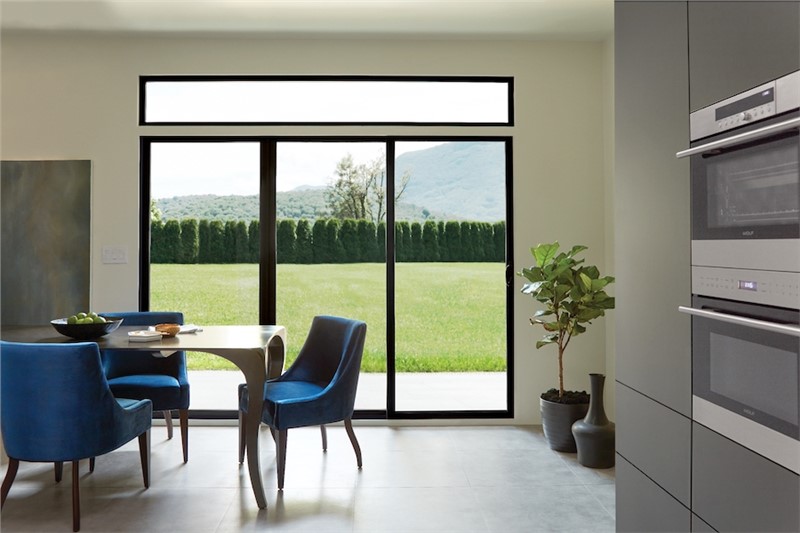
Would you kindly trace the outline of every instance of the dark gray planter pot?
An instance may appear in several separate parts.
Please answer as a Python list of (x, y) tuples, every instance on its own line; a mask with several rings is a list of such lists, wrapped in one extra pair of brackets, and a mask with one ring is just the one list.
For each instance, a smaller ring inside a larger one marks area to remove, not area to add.
[(577, 459), (584, 466), (592, 468), (612, 468), (615, 463), (615, 424), (609, 421), (605, 413), (603, 395), (605, 376), (601, 374), (590, 374), (591, 392), (589, 410), (584, 418), (575, 422), (572, 427), (572, 432), (577, 445)]
[(590, 404), (564, 404), (545, 400), (540, 397), (540, 408), (544, 434), (550, 448), (556, 451), (573, 453), (577, 451), (576, 443), (573, 437), (572, 430), (573, 423), (585, 417)]

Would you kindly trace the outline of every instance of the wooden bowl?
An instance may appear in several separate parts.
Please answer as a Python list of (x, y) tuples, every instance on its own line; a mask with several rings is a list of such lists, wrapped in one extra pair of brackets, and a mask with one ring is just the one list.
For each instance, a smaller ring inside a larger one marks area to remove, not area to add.
[(165, 323), (161, 324), (157, 324), (154, 329), (167, 337), (173, 337), (177, 335), (180, 330), (180, 325), (172, 323)]

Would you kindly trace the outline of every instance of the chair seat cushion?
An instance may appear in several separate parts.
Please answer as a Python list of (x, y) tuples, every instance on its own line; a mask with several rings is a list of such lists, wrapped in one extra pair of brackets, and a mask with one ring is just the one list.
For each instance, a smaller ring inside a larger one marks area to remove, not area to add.
[(152, 401), (154, 411), (178, 409), (188, 409), (189, 403), (189, 394), (188, 387), (181, 388), (180, 384), (176, 378), (161, 374), (140, 374), (136, 375), (121, 376), (107, 380), (115, 398), (142, 399), (148, 399)]
[[(274, 382), (269, 382), (265, 384), (263, 397), (265, 402), (275, 403), (280, 401), (309, 399), (316, 396), (322, 392), (325, 387), (321, 385), (313, 383), (297, 381), (278, 381)], [(242, 383), (239, 387), (240, 410), (246, 413), (248, 405), (249, 397), (247, 386)]]

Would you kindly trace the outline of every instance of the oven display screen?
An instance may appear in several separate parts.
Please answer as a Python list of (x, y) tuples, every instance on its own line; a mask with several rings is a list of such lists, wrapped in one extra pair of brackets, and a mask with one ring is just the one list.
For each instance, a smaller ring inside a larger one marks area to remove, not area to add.
[(757, 281), (742, 280), (738, 280), (738, 287), (740, 290), (757, 291)]

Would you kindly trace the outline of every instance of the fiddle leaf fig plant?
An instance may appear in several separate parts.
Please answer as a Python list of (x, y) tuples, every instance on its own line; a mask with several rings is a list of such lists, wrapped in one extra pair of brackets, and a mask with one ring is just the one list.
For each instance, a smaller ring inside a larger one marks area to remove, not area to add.
[(584, 260), (575, 257), (588, 248), (582, 245), (576, 245), (566, 252), (559, 252), (560, 246), (558, 242), (546, 244), (540, 244), (530, 249), (536, 264), (528, 268), (523, 268), (519, 275), (528, 280), (521, 289), (522, 293), (531, 295), (535, 300), (543, 304), (543, 308), (536, 310), (530, 319), (530, 323), (535, 326), (541, 326), (545, 332), (542, 338), (536, 342), (536, 349), (552, 344), (557, 345), (558, 363), (558, 395), (559, 401), (565, 397), (563, 369), (563, 360), (564, 354), (573, 337), (585, 332), (589, 324), (594, 320), (605, 315), (605, 311), (615, 308), (615, 299), (605, 292), (606, 287), (615, 281), (613, 276), (601, 276), (596, 266), (584, 265)]

